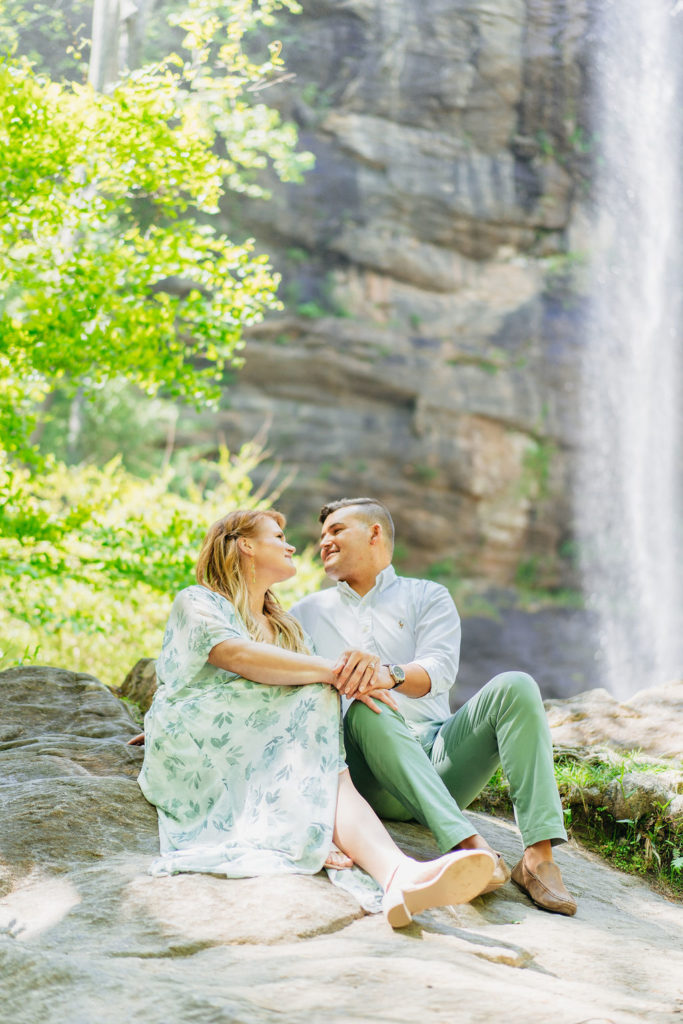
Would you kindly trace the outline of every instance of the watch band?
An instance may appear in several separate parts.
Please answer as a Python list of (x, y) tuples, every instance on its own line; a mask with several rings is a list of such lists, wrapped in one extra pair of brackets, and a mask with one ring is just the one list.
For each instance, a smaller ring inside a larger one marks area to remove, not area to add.
[(401, 665), (394, 664), (385, 664), (393, 681), (391, 689), (395, 688), (405, 682), (405, 672)]

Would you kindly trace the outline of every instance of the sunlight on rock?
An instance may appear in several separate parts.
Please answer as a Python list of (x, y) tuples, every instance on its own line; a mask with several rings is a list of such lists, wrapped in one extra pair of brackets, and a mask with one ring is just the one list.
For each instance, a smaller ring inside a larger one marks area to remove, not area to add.
[(81, 902), (81, 896), (70, 880), (62, 878), (49, 878), (31, 875), (21, 888), (12, 893), (0, 902), (0, 930), (20, 940), (31, 940), (43, 934), (61, 922), (75, 906)]
[(138, 877), (128, 884), (123, 894), (122, 915), (126, 920), (145, 920), (148, 927), (173, 946), (178, 942), (206, 946), (221, 944), (270, 944), (290, 941), (336, 930), (363, 916), (363, 911), (353, 899), (331, 885), (324, 875), (309, 877), (299, 875), (236, 879), (185, 874), (171, 877), (153, 878), (149, 876)]

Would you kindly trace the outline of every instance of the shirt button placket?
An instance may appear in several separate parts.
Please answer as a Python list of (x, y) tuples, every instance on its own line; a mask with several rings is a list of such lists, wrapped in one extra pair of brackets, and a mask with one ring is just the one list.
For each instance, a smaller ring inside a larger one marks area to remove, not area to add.
[(370, 611), (368, 610), (363, 612), (360, 619), (361, 633), (364, 648), (374, 651), (375, 647), (372, 618)]

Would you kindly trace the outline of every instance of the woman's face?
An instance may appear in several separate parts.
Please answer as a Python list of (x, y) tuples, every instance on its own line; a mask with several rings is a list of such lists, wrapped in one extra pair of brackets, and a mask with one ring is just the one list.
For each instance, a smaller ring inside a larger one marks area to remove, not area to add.
[[(266, 516), (259, 521), (257, 532), (250, 539), (253, 556), (253, 565), (258, 579), (267, 586), (290, 578), (296, 574), (296, 568), (291, 558), (296, 548), (287, 542), (283, 530), (274, 519)], [(251, 578), (251, 569), (247, 566), (247, 579)]]

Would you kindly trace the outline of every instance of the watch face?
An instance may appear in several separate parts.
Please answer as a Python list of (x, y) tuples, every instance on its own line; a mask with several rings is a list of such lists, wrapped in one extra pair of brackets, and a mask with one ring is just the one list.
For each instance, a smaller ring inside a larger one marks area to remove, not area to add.
[(389, 670), (397, 685), (405, 681), (405, 672), (400, 665), (391, 665)]

